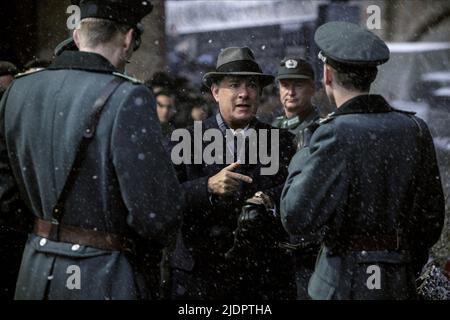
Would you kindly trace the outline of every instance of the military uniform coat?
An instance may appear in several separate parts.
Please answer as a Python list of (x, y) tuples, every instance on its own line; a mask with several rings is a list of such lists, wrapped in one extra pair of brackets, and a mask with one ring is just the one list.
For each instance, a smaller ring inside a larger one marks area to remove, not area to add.
[[(298, 245), (300, 241), (295, 237), (291, 236), (289, 247), (293, 254), (296, 273), (297, 295), (297, 300), (306, 300), (310, 299), (307, 290), (309, 280), (313, 272), (318, 249), (321, 246), (317, 243), (309, 243), (305, 247), (301, 242), (299, 247)], [(278, 128), (285, 128), (295, 135), (294, 144), (297, 151), (309, 145), (312, 134), (316, 128), (320, 117), (314, 106), (308, 116), (302, 119), (298, 116), (289, 119), (285, 116), (281, 116), (276, 118), (272, 125)]]
[[(292, 235), (311, 241), (321, 241), (323, 245), (314, 273), (309, 283), (309, 295), (315, 299), (402, 299), (415, 298), (415, 274), (427, 260), (429, 248), (439, 239), (444, 217), (444, 198), (432, 139), (427, 127), (422, 120), (410, 114), (393, 110), (380, 95), (360, 95), (348, 101), (321, 123), (313, 135), (309, 147), (303, 149), (294, 156), (289, 167), (289, 175), (282, 194), (281, 203), (281, 214), (284, 227)], [(360, 237), (368, 239), (365, 245), (399, 235), (399, 250), (351, 250), (356, 245), (350, 239)], [(381, 289), (372, 291), (366, 284), (369, 277), (368, 266), (379, 265), (381, 277)]]
[[(152, 239), (164, 243), (175, 231), (179, 223), (183, 194), (168, 156), (163, 147), (161, 129), (156, 114), (154, 97), (148, 88), (133, 81), (128, 80), (121, 84), (107, 102), (74, 184), (64, 204), (63, 225), (129, 236), (136, 246), (146, 247)], [(0, 159), (0, 198), (2, 206), (2, 220), (7, 220), (6, 213), (13, 205), (19, 191), (35, 217), (51, 221), (53, 207), (64, 184), (75, 157), (77, 146), (83, 135), (90, 111), (102, 88), (116, 76), (124, 77), (104, 57), (93, 53), (67, 51), (62, 53), (48, 69), (16, 79), (1, 102)], [(47, 240), (31, 234), (26, 245), (16, 289), (16, 299), (126, 299), (149, 298), (152, 293), (142, 266), (146, 251), (139, 257), (135, 253), (102, 250), (97, 248)], [(74, 266), (79, 270), (81, 288), (73, 289), (76, 284)], [(17, 213), (15, 218), (26, 218)]]
[(302, 119), (298, 116), (289, 119), (285, 116), (281, 116), (276, 118), (271, 125), (277, 128), (288, 129), (291, 133), (295, 135), (294, 144), (297, 150), (298, 150), (305, 146), (308, 142), (311, 136), (312, 132), (311, 128), (320, 118), (318, 113), (314, 107), (306, 118)]

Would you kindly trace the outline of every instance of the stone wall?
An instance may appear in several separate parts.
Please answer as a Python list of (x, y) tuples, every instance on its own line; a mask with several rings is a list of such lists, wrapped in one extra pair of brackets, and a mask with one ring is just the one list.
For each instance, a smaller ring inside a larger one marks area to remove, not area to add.
[[(19, 3), (9, 4), (8, 13), (15, 16), (5, 23), (5, 32), (8, 36), (8, 54), (2, 59), (9, 59), (19, 64), (23, 64), (34, 58), (49, 60), (53, 57), (54, 48), (71, 34), (67, 27), (67, 20), (71, 14), (66, 13), (67, 7), (72, 3), (68, 0), (36, 0), (32, 1), (26, 0), (31, 3), (26, 7)], [(127, 69), (129, 74), (141, 80), (146, 80), (156, 71), (164, 70), (166, 64), (165, 51), (165, 13), (163, 0), (152, 0), (155, 8), (153, 12), (143, 20), (145, 32), (142, 38), (142, 46), (134, 55), (131, 63)]]
[(141, 80), (149, 79), (154, 72), (159, 71), (164, 71), (166, 64), (166, 47), (165, 24), (165, 8), (163, 0), (153, 0), (154, 9), (152, 13), (143, 20), (145, 31), (142, 37), (142, 46), (133, 56), (132, 63), (127, 68), (127, 72), (132, 75)]

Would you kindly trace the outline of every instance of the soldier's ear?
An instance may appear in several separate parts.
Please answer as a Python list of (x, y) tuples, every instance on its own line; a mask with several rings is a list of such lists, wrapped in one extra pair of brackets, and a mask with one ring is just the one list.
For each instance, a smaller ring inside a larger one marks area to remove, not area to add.
[(123, 47), (126, 52), (132, 52), (134, 49), (134, 37), (135, 37), (134, 33), (135, 31), (133, 29), (129, 29), (125, 36), (123, 44)]
[(78, 29), (75, 29), (73, 32), (72, 36), (75, 43), (78, 49), (80, 49), (80, 41), (78, 31)]

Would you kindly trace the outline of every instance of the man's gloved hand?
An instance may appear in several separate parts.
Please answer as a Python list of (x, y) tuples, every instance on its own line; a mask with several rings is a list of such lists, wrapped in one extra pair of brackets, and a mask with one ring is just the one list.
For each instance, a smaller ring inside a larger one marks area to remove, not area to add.
[(233, 247), (224, 255), (228, 259), (243, 258), (251, 256), (262, 255), (269, 249), (277, 246), (278, 240), (276, 234), (278, 229), (275, 225), (280, 223), (279, 218), (274, 215), (274, 205), (270, 197), (261, 192), (257, 192), (254, 197), (248, 199), (242, 209), (241, 213), (238, 218), (236, 230), (234, 232), (234, 242)]
[(261, 205), (265, 207), (266, 211), (272, 212), (272, 214), (275, 210), (275, 205), (273, 201), (270, 196), (267, 195), (260, 191), (259, 191), (251, 198), (246, 201), (247, 204)]

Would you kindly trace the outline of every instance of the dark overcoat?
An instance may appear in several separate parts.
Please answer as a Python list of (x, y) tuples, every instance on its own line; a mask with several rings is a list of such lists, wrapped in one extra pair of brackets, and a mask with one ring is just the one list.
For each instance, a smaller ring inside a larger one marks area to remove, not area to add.
[[(282, 187), (287, 175), (287, 166), (294, 152), (293, 135), (286, 130), (279, 130), (279, 140), (274, 141), (279, 149), (279, 167), (274, 175), (262, 175), (260, 169), (269, 165), (262, 165), (259, 156), (256, 164), (242, 164), (235, 172), (250, 176), (254, 182), (250, 184), (242, 182), (239, 190), (227, 198), (218, 198), (208, 193), (208, 179), (226, 167), (226, 163), (207, 164), (204, 160), (199, 164), (183, 164), (177, 167), (180, 180), (186, 195), (186, 205), (182, 233), (177, 252), (172, 258), (172, 266), (175, 273), (173, 280), (173, 294), (176, 298), (203, 299), (266, 299), (295, 299), (293, 268), (290, 256), (278, 247), (278, 243), (287, 241), (287, 235), (282, 227), (280, 218), (275, 216), (267, 226), (264, 232), (257, 236), (258, 243), (253, 243), (255, 258), (244, 255), (239, 256), (237, 260), (225, 258), (225, 253), (233, 247), (234, 233), (237, 226), (237, 219), (246, 200), (250, 198), (258, 191), (262, 191), (271, 196), (278, 205)], [(224, 148), (223, 158), (225, 163), (226, 142), (223, 121), (220, 114), (203, 121), (201, 128), (201, 136), (209, 129), (220, 130)], [(276, 150), (270, 149), (271, 130), (276, 129), (255, 119), (250, 123), (250, 128), (254, 129), (259, 137), (262, 130), (266, 130), (268, 139), (269, 153)], [(211, 142), (205, 139), (199, 143), (202, 153)], [(192, 127), (189, 134), (194, 142), (194, 131)], [(263, 143), (259, 139), (261, 148)]]
[(382, 96), (375, 95), (360, 95), (346, 102), (338, 110), (322, 121), (312, 137), (309, 147), (303, 149), (294, 156), (289, 168), (289, 175), (282, 194), (281, 203), (281, 214), (285, 229), (293, 236), (309, 241), (321, 241), (323, 246), (316, 265), (315, 271), (309, 283), (309, 295), (316, 299), (406, 299), (415, 297), (415, 275), (427, 260), (428, 250), (439, 238), (444, 218), (444, 198), (432, 138), (426, 125), (419, 117), (392, 109)]
[[(154, 95), (148, 88), (132, 79), (126, 79), (108, 100), (73, 185), (65, 200), (62, 225), (126, 236), (138, 247), (149, 247), (150, 240), (165, 243), (176, 230), (180, 220), (183, 194), (168, 156), (163, 147), (161, 129), (156, 115)], [(0, 115), (0, 199), (2, 206), (2, 221), (25, 218), (12, 209), (19, 193), (35, 217), (50, 221), (53, 217), (53, 208), (67, 178), (94, 103), (105, 85), (116, 77), (123, 77), (103, 56), (92, 53), (67, 51), (61, 54), (47, 70), (24, 76), (15, 80), (1, 102)], [(128, 299), (149, 298), (156, 289), (150, 287), (142, 262), (149, 250), (142, 253), (105, 250), (93, 247), (53, 241), (30, 234), (24, 253), (16, 290), (16, 299)], [(77, 276), (81, 286), (77, 289), (77, 280)]]

